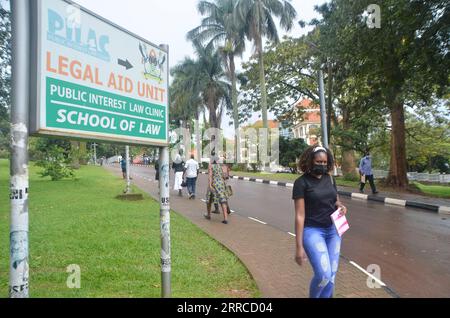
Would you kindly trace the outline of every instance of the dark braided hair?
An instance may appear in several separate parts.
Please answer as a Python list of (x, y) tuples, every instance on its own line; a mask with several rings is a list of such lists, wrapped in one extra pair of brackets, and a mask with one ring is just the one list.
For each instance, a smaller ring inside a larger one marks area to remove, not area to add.
[[(318, 145), (314, 145), (305, 150), (305, 151), (300, 158), (300, 160), (298, 166), (299, 170), (306, 174), (310, 174), (312, 172), (314, 164), (313, 162), (315, 155), (321, 152), (327, 154), (327, 164), (328, 172), (331, 172), (334, 166), (334, 163), (333, 156), (330, 150), (326, 148), (322, 147)], [(318, 147), (317, 151), (313, 151)]]

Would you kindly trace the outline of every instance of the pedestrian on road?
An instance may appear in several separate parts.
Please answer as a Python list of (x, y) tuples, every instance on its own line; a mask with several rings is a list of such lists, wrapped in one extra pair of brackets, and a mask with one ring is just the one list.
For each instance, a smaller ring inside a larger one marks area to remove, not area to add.
[(125, 155), (122, 155), (120, 162), (122, 173), (123, 175), (123, 179), (126, 179), (126, 168), (127, 164), (126, 160)]
[(175, 174), (174, 183), (174, 191), (178, 190), (178, 195), (182, 197), (182, 186), (184, 170), (184, 162), (179, 154), (178, 153), (175, 159), (172, 164), (172, 170), (173, 168)]
[(365, 156), (361, 159), (359, 167), (359, 171), (361, 179), (360, 186), (360, 193), (364, 193), (364, 188), (367, 181), (369, 181), (372, 191), (373, 194), (377, 194), (378, 192), (376, 189), (375, 183), (374, 182), (374, 178), (372, 170), (372, 163), (371, 158), (370, 151), (368, 148), (365, 153)]
[[(232, 195), (231, 186), (228, 185), (228, 181), (230, 177), (230, 166), (225, 162), (226, 160), (226, 156), (224, 153), (223, 162), (222, 164), (221, 164), (223, 176), (224, 182), (225, 180), (225, 185), (227, 192), (228, 199), (227, 204), (227, 213), (230, 214), (231, 210), (229, 203), (229, 199)], [(219, 205), (220, 204), (216, 203), (214, 204), (215, 210), (211, 213), (220, 214), (219, 209)]]
[(341, 244), (341, 239), (330, 216), (339, 208), (344, 216), (347, 212), (346, 207), (340, 202), (335, 182), (330, 173), (333, 168), (333, 157), (329, 149), (318, 146), (314, 146), (307, 149), (300, 158), (299, 168), (304, 174), (295, 181), (292, 197), (295, 203), (296, 254), (295, 259), (300, 266), (304, 265), (307, 256), (313, 268), (314, 276), (310, 284), (310, 298), (331, 298), (333, 294), (335, 279), (338, 268)]
[(207, 206), (207, 214), (204, 215), (205, 218), (209, 220), (211, 219), (211, 206), (214, 202), (221, 205), (224, 219), (221, 223), (228, 224), (227, 216), (228, 216), (227, 202), (228, 198), (225, 181), (223, 177), (223, 171), (221, 165), (217, 156), (213, 155), (210, 162), (208, 169), (208, 186), (206, 198)]
[(189, 199), (195, 199), (196, 189), (196, 183), (199, 171), (199, 166), (198, 162), (194, 159), (194, 155), (191, 155), (191, 159), (186, 162), (183, 178), (183, 180), (185, 176), (186, 178), (187, 189), (189, 194)]

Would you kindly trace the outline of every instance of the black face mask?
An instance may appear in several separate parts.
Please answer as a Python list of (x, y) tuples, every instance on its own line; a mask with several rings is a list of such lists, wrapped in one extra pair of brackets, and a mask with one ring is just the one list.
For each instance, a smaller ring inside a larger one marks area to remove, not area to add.
[(324, 175), (328, 174), (328, 169), (327, 165), (314, 165), (313, 168), (312, 172), (317, 175)]

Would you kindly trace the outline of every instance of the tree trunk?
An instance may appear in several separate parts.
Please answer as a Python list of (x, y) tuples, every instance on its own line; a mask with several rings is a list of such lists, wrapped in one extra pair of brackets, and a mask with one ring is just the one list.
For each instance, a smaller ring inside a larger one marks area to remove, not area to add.
[(214, 99), (213, 101), (211, 97), (208, 101), (208, 106), (210, 122), (210, 127), (213, 128), (219, 128), (218, 125), (217, 115), (216, 112), (216, 108), (214, 104)]
[(239, 125), (239, 115), (238, 108), (237, 85), (235, 69), (235, 66), (234, 55), (229, 54), (230, 66), (230, 70), (232, 86), (232, 98), (233, 116), (235, 135), (235, 151), (237, 163), (240, 163), (241, 160), (240, 155), (240, 148)]
[(86, 157), (87, 151), (87, 146), (86, 142), (79, 142), (79, 147), (80, 153), (79, 151), (80, 157), (80, 164), (83, 165), (87, 165), (87, 155)]
[(204, 128), (207, 129), (211, 126), (210, 125), (207, 120), (206, 117), (206, 113), (207, 112), (203, 111), (203, 116)]
[(397, 99), (393, 99), (394, 103), (391, 109), (392, 132), (391, 133), (391, 148), (390, 169), (389, 174), (386, 182), (393, 187), (402, 189), (406, 189), (408, 184), (407, 173), (406, 146), (405, 143), (405, 121), (403, 101)]
[(198, 111), (196, 115), (195, 126), (196, 144), (197, 152), (196, 150), (197, 160), (201, 165), (201, 142), (200, 133), (199, 122), (199, 118), (200, 116)]
[(267, 95), (265, 79), (264, 62), (263, 49), (262, 38), (259, 34), (259, 38), (256, 44), (257, 50), (258, 51), (259, 67), (260, 71), (259, 74), (261, 97), (261, 108), (263, 124), (263, 128), (268, 128), (268, 122), (267, 99)]
[(332, 100), (333, 102), (333, 95), (332, 97), (333, 91), (333, 80), (332, 67), (331, 62), (328, 62), (328, 79), (327, 77), (328, 83), (328, 89), (327, 108), (327, 135), (329, 143), (331, 143), (331, 121), (333, 109)]
[[(352, 150), (353, 143), (352, 139), (347, 137), (343, 137), (342, 158), (342, 166), (341, 168), (343, 175), (350, 174), (356, 174), (355, 154), (353, 148)], [(350, 117), (350, 113), (345, 105), (342, 109), (343, 120), (342, 118), (343, 129), (346, 131), (351, 128)]]
[(75, 141), (70, 141), (71, 145), (72, 153), (72, 168), (76, 169), (80, 169), (80, 161), (79, 159), (80, 155), (79, 142)]

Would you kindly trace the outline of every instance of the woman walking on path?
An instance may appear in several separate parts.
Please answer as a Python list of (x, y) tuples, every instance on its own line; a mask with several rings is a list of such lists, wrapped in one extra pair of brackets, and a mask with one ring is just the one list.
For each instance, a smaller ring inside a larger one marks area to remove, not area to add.
[(344, 216), (348, 211), (339, 200), (334, 179), (330, 174), (333, 168), (333, 158), (331, 152), (327, 148), (313, 146), (307, 149), (303, 154), (300, 160), (299, 167), (304, 174), (295, 181), (292, 198), (295, 202), (296, 253), (295, 260), (301, 266), (305, 263), (307, 255), (314, 270), (314, 276), (310, 284), (310, 298), (331, 298), (333, 294), (335, 279), (338, 268), (341, 244), (341, 239), (330, 216), (339, 208)]
[[(227, 213), (230, 214), (231, 210), (230, 206), (229, 199), (232, 195), (232, 192), (230, 192), (231, 186), (228, 186), (228, 181), (230, 178), (230, 172), (231, 168), (230, 167), (226, 162), (226, 155), (224, 155), (223, 158), (223, 162), (221, 165), (223, 174), (223, 178), (225, 183), (225, 188), (226, 186), (228, 200), (227, 201)], [(214, 207), (215, 209), (211, 212), (216, 214), (220, 214), (219, 210), (218, 203), (214, 203)]]
[(221, 166), (218, 161), (218, 157), (214, 157), (211, 164), (209, 165), (208, 172), (209, 187), (208, 188), (206, 197), (207, 207), (207, 214), (204, 215), (205, 218), (209, 220), (211, 219), (211, 205), (216, 203), (221, 205), (224, 219), (221, 223), (227, 224), (228, 222), (227, 218), (228, 214), (227, 205), (228, 195), (226, 189), (226, 185), (225, 181), (223, 177), (223, 171)]

